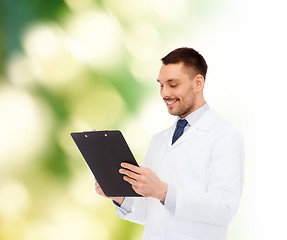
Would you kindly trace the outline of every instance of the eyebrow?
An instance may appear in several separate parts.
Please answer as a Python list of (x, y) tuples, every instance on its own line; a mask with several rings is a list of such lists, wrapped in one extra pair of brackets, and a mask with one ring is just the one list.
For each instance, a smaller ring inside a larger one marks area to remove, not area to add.
[[(172, 78), (170, 79), (169, 79), (165, 82), (170, 82), (176, 81), (180, 80), (176, 78)], [(161, 83), (162, 82), (158, 79), (157, 78), (157, 82)]]

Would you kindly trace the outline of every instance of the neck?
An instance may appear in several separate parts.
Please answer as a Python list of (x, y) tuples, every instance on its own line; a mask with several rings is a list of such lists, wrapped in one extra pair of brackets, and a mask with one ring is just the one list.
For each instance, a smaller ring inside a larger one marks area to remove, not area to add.
[(197, 103), (196, 103), (194, 108), (192, 112), (193, 112), (200, 108), (207, 103), (206, 102), (203, 97), (201, 100), (202, 101), (200, 101)]
[(203, 96), (199, 96), (201, 97), (197, 98), (197, 100), (194, 105), (194, 107), (192, 111), (193, 112), (202, 107), (206, 102)]

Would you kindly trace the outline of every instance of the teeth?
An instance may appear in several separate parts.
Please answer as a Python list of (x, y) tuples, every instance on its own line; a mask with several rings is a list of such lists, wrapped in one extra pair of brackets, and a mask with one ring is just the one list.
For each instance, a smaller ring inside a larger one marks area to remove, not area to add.
[(176, 100), (172, 101), (167, 101), (165, 102), (169, 105), (172, 104), (176, 102)]

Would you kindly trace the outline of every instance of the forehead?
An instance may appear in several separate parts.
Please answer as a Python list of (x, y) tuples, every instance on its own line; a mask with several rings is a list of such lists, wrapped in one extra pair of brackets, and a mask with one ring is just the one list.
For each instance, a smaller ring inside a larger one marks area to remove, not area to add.
[(189, 75), (183, 63), (179, 63), (175, 64), (166, 64), (168, 65), (163, 64), (161, 68), (159, 73), (158, 80), (160, 82), (170, 81), (181, 80), (188, 78), (189, 78)]

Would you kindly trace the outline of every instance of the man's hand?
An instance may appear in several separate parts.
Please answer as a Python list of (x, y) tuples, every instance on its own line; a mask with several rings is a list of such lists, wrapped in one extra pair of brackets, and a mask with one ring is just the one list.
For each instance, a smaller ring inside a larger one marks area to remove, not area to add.
[(131, 184), (136, 193), (146, 197), (153, 197), (159, 199), (159, 200), (164, 202), (165, 200), (166, 195), (167, 191), (167, 184), (161, 181), (159, 178), (151, 169), (142, 167), (138, 167), (131, 164), (126, 163), (122, 163), (120, 167), (124, 167), (119, 170), (120, 173), (126, 175), (122, 178)]
[(107, 197), (104, 193), (96, 179), (95, 180), (95, 187), (97, 194), (98, 194), (106, 198), (111, 199), (115, 201), (120, 205), (121, 205), (124, 199), (124, 197)]

